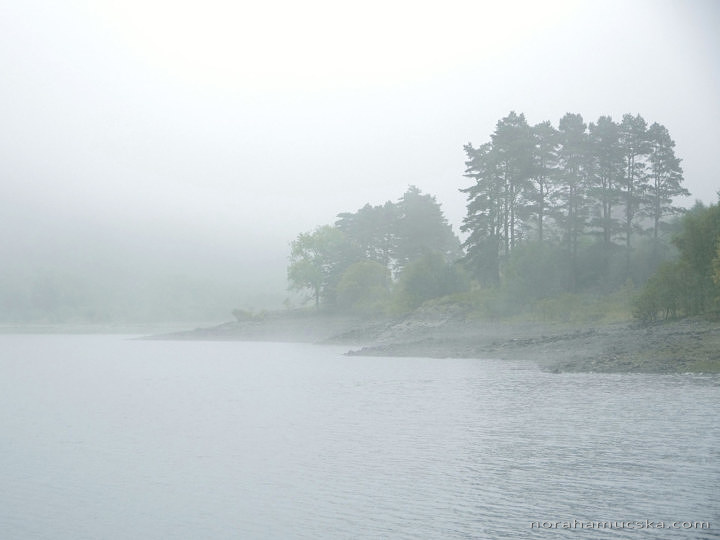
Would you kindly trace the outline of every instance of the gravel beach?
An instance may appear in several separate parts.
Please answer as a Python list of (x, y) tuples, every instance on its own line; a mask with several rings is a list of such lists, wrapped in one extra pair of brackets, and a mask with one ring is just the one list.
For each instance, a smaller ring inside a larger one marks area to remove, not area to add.
[(607, 324), (560, 324), (536, 322), (489, 322), (485, 320), (475, 320), (453, 310), (421, 309), (404, 318), (377, 320), (352, 317), (274, 312), (250, 321), (232, 322), (213, 327), (156, 336), (151, 339), (296, 341), (348, 345), (348, 356), (390, 356), (450, 358), (490, 358), (534, 361), (544, 370), (556, 372), (701, 373), (720, 372), (720, 322), (697, 318), (688, 318), (645, 326), (631, 322)]

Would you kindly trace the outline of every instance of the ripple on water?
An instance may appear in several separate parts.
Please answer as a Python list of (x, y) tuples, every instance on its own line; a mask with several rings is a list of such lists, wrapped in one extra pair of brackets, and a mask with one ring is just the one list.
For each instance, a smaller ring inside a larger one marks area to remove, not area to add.
[[(418, 538), (517, 538), (531, 535), (530, 521), (601, 520), (686, 520), (720, 522), (717, 499), (720, 482), (720, 423), (715, 413), (720, 392), (716, 376), (545, 374), (526, 364), (476, 360), (343, 357), (341, 348), (289, 344), (126, 341), (114, 336), (0, 336), (0, 464), (4, 486), (0, 499), (0, 528), (8, 538)], [(711, 537), (709, 532), (677, 530), (672, 537)], [(642, 531), (613, 531), (613, 538), (638, 538)], [(536, 531), (538, 538), (562, 532)]]

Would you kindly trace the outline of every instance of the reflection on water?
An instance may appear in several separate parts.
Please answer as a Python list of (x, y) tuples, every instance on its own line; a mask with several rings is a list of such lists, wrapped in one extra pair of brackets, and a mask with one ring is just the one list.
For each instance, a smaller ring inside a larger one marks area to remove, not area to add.
[[(715, 413), (720, 396), (720, 378), (708, 376), (545, 374), (530, 364), (480, 360), (343, 357), (341, 348), (296, 344), (132, 341), (116, 336), (4, 336), (0, 336), (0, 529), (4, 538), (92, 539), (163, 538), (444, 538), (596, 537), (596, 531), (530, 530), (531, 521), (618, 520), (710, 521), (711, 531), (671, 531), (673, 538), (703, 538), (720, 530), (720, 421)], [(612, 538), (637, 538), (667, 534), (667, 531), (613, 531)]]

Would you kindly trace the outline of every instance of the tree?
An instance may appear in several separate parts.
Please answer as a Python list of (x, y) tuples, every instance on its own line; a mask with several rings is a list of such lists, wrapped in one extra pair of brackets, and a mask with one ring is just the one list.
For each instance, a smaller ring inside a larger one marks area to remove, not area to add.
[(716, 255), (712, 262), (713, 270), (713, 281), (718, 288), (720, 288), (720, 238), (718, 238), (716, 250)]
[(491, 143), (486, 143), (475, 149), (470, 143), (464, 147), (467, 156), (465, 176), (472, 178), (475, 184), (459, 191), (467, 194), (468, 202), (466, 215), (460, 230), (469, 234), (463, 245), (466, 250), (465, 261), (479, 279), (487, 284), (493, 285), (499, 283), (500, 277), (499, 265), (503, 234), (504, 208), (503, 197), (504, 187), (495, 154)]
[(558, 295), (566, 291), (569, 278), (569, 270), (560, 247), (547, 243), (543, 244), (539, 242), (529, 242), (517, 247), (510, 255), (505, 266), (503, 288), (509, 300), (519, 304), (525, 302)]
[(577, 284), (577, 254), (580, 237), (584, 230), (588, 210), (587, 187), (587, 143), (586, 126), (581, 115), (568, 113), (559, 121), (558, 134), (559, 143), (557, 179), (559, 195), (559, 201), (557, 217), (559, 222), (564, 225), (566, 245), (570, 256), (570, 289), (575, 292)]
[(321, 298), (332, 298), (333, 287), (338, 281), (343, 270), (357, 259), (357, 252), (347, 240), (344, 234), (336, 228), (327, 225), (318, 228), (310, 233), (301, 233), (291, 244), (290, 264), (288, 268), (288, 278), (293, 290), (309, 290), (315, 301), (315, 306), (319, 307)]
[(411, 185), (397, 203), (387, 202), (383, 205), (377, 206), (366, 205), (354, 213), (339, 213), (336, 225), (357, 248), (362, 259), (378, 262), (397, 274), (407, 265), (429, 253), (439, 253), (448, 260), (454, 261), (462, 256), (462, 252), (460, 242), (445, 218), (440, 205), (432, 195), (422, 193), (420, 189)]
[(545, 224), (546, 218), (554, 203), (552, 175), (557, 162), (557, 143), (558, 136), (557, 132), (550, 122), (546, 121), (533, 126), (531, 132), (533, 140), (532, 162), (530, 180), (527, 187), (528, 194), (527, 198), (531, 203), (531, 209), (536, 216), (538, 240), (542, 244), (545, 237)]
[(621, 151), (619, 135), (619, 126), (608, 116), (601, 116), (597, 122), (589, 124), (589, 137), (590, 151), (593, 157), (592, 178), (590, 194), (597, 202), (599, 211), (590, 223), (601, 230), (603, 244), (607, 252), (618, 229), (617, 219), (613, 216), (613, 209), (618, 202), (619, 196), (619, 185), (623, 177), (623, 156)]
[(625, 114), (620, 125), (620, 143), (623, 154), (624, 176), (621, 192), (624, 205), (624, 212), (625, 216), (624, 227), (626, 254), (626, 274), (630, 276), (630, 264), (631, 238), (634, 231), (635, 220), (638, 209), (643, 205), (643, 197), (646, 191), (647, 180), (645, 158), (650, 154), (650, 145), (647, 132), (647, 122), (639, 115)]
[[(557, 254), (565, 250), (561, 261), (567, 268), (553, 268), (553, 287), (560, 283), (569, 291), (592, 290), (605, 292), (629, 280), (632, 261), (632, 277), (642, 283), (656, 269), (662, 256), (653, 257), (651, 240), (639, 242), (634, 250), (635, 234), (642, 230), (640, 218), (652, 216), (656, 232), (662, 227), (666, 218), (677, 210), (672, 204), (673, 197), (688, 193), (680, 186), (681, 172), (668, 131), (658, 125), (648, 126), (640, 115), (625, 114), (620, 125), (605, 115), (587, 126), (580, 114), (565, 114), (555, 129), (550, 122), (542, 122), (529, 128), (524, 115), (512, 112), (497, 123), (489, 142), (477, 147), (465, 145), (466, 163), (465, 176), (472, 180), (471, 185), (459, 190), (467, 195), (467, 212), (460, 230), (466, 234), (464, 263), (485, 286), (508, 285), (515, 282), (533, 283), (534, 276), (524, 275), (534, 260), (545, 265), (545, 252)], [(510, 255), (519, 248), (518, 258)]]
[(365, 259), (379, 262), (389, 269), (396, 249), (397, 235), (398, 207), (389, 200), (383, 205), (373, 206), (367, 204), (354, 213), (347, 212), (339, 214), (335, 226), (344, 233), (349, 240), (355, 243)]
[(687, 311), (687, 303), (690, 284), (687, 279), (687, 265), (680, 261), (665, 262), (648, 280), (640, 294), (635, 300), (633, 316), (645, 323), (650, 323), (657, 320), (658, 313), (662, 313), (664, 319), (674, 318), (683, 306)]
[(378, 261), (367, 260), (354, 263), (345, 270), (337, 286), (337, 305), (345, 310), (362, 313), (370, 313), (380, 311), (383, 307), (389, 295), (389, 286), (390, 278), (388, 269)]
[(491, 136), (493, 149), (501, 181), (503, 200), (503, 238), (505, 255), (509, 254), (516, 242), (521, 236), (521, 229), (523, 224), (523, 218), (527, 217), (527, 212), (523, 212), (521, 205), (525, 202), (522, 197), (526, 189), (532, 170), (532, 155), (534, 146), (530, 129), (523, 114), (517, 115), (513, 110), (509, 115), (498, 122), (495, 131)]
[(438, 253), (429, 253), (414, 261), (407, 266), (400, 275), (398, 287), (399, 302), (404, 309), (415, 309), (425, 301), (469, 289), (469, 282), (462, 270), (457, 264), (449, 263)]
[(671, 316), (680, 311), (688, 315), (701, 314), (716, 310), (720, 299), (720, 204), (705, 206), (698, 202), (695, 206), (683, 216), (681, 230), (673, 240), (680, 253), (679, 260), (663, 264), (649, 280), (636, 302), (636, 317), (647, 322), (653, 321), (658, 311), (664, 311), (666, 317)]
[(658, 233), (663, 216), (677, 214), (682, 210), (678, 207), (673, 205), (673, 197), (688, 196), (690, 192), (681, 185), (683, 181), (682, 169), (680, 165), (681, 160), (676, 157), (674, 151), (675, 144), (666, 128), (658, 123), (653, 123), (648, 130), (648, 137), (650, 145), (649, 166), (650, 164), (647, 205), (644, 213), (653, 219), (653, 238), (656, 246), (658, 241)]
[(468, 195), (468, 212), (460, 230), (470, 233), (464, 244), (467, 250), (466, 261), (480, 279), (488, 283), (498, 283), (500, 278), (500, 259), (507, 256), (529, 227), (528, 220), (537, 201), (536, 194), (531, 193), (530, 177), (533, 173), (533, 155), (535, 148), (535, 141), (523, 114), (512, 113), (498, 122), (489, 142), (475, 149), (470, 143), (464, 147), (467, 156), (465, 176), (475, 179), (474, 185), (460, 191)]
[(673, 242), (680, 252), (680, 258), (687, 266), (689, 270), (686, 281), (691, 284), (690, 289), (688, 307), (689, 314), (703, 313), (714, 308), (720, 289), (713, 280), (714, 275), (713, 260), (716, 256), (718, 243), (720, 239), (720, 204), (711, 205), (707, 207), (698, 202), (694, 208), (683, 216), (681, 232), (674, 238)]
[(410, 263), (430, 254), (436, 253), (441, 255), (445, 260), (454, 261), (461, 257), (460, 242), (445, 218), (440, 205), (432, 195), (422, 193), (416, 186), (410, 186), (397, 203), (397, 234), (394, 255), (396, 270), (400, 271)]

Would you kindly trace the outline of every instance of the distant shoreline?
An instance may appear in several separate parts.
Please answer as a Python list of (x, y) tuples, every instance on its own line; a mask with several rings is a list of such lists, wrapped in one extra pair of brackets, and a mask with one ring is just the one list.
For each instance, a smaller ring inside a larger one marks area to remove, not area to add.
[(255, 320), (231, 322), (216, 326), (175, 333), (150, 336), (145, 339), (200, 340), (258, 340), (345, 344), (350, 348), (347, 354), (354, 356), (409, 356), (443, 358), (490, 358), (534, 361), (544, 370), (554, 372), (653, 373), (720, 373), (720, 323), (698, 318), (689, 318), (646, 326), (630, 323), (572, 325), (534, 322), (489, 322), (467, 318), (460, 314), (429, 308), (398, 319), (365, 319), (357, 317), (274, 312)]
[(116, 335), (143, 335), (175, 332), (179, 332), (188, 327), (190, 323), (60, 323), (5, 323), (0, 325), (0, 334), (29, 334), (42, 335), (65, 334), (88, 335), (99, 334)]

